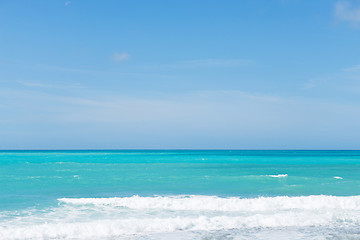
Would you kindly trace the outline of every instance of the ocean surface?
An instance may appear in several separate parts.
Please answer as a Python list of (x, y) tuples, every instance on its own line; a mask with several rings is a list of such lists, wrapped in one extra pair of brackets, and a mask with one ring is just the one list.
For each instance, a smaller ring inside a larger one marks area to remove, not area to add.
[(360, 239), (360, 151), (269, 151), (235, 150), (179, 150), (134, 150), (104, 151), (0, 151), (0, 239), (163, 239), (346, 239)]

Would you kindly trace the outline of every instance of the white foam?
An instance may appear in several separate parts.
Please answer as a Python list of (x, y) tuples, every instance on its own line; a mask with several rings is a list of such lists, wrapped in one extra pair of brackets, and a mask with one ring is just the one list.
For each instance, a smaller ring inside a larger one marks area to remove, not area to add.
[(210, 231), (226, 229), (232, 229), (260, 227), (299, 227), (319, 225), (324, 225), (334, 217), (330, 213), (319, 216), (314, 214), (310, 215), (291, 213), (293, 214), (279, 213), (272, 215), (256, 215), (248, 217), (243, 217), (217, 216), (213, 217), (203, 216), (196, 217), (148, 218), (135, 218), (112, 220), (95, 220), (84, 222), (50, 223), (34, 224), (28, 224), (25, 226), (12, 226), (0, 227), (0, 239), (63, 239), (74, 238), (78, 239), (97, 238), (121, 236), (138, 234), (163, 233), (181, 231)]
[(134, 209), (156, 209), (179, 210), (194, 210), (217, 211), (243, 211), (247, 212), (262, 211), (274, 211), (294, 209), (306, 210), (329, 209), (339, 209), (360, 210), (360, 196), (342, 197), (318, 195), (311, 196), (291, 197), (284, 196), (274, 197), (244, 198), (235, 197), (223, 198), (215, 196), (203, 196), (194, 195), (190, 196), (168, 196), (144, 197), (136, 196), (120, 198), (62, 198), (57, 200), (62, 203), (80, 205), (84, 205), (88, 204), (95, 205), (104, 205), (129, 208)]
[(278, 174), (276, 175), (265, 175), (267, 176), (275, 178), (281, 178), (288, 177), (288, 174)]
[(338, 179), (343, 179), (343, 178), (338, 176), (334, 176), (333, 178)]
[(120, 198), (65, 198), (59, 199), (59, 206), (52, 208), (38, 211), (34, 209), (28, 212), (18, 214), (13, 218), (5, 217), (0, 226), (0, 239), (87, 239), (124, 238), (154, 234), (202, 231), (206, 232), (215, 231), (236, 230), (242, 232), (255, 228), (285, 228), (326, 227), (353, 226), (358, 227), (360, 223), (360, 196), (341, 197), (320, 195), (319, 196), (242, 198), (236, 197), (223, 198), (214, 196), (167, 196), (145, 197), (136, 196)]

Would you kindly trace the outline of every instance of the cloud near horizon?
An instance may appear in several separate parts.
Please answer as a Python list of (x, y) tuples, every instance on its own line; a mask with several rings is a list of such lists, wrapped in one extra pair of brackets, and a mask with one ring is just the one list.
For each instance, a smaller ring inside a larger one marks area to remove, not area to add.
[[(357, 105), (333, 103), (307, 99), (291, 98), (238, 91), (201, 91), (169, 98), (134, 97), (121, 95), (104, 95), (92, 92), (77, 97), (27, 90), (15, 93), (4, 91), (0, 92), (7, 107), (1, 109), (2, 113), (16, 108), (18, 111), (5, 114), (6, 118), (0, 120), (3, 124), (8, 126), (11, 134), (3, 129), (0, 133), (4, 136), (2, 146), (9, 148), (14, 148), (19, 145), (30, 148), (34, 147), (31, 141), (27, 142), (21, 130), (29, 134), (34, 134), (38, 132), (51, 131), (54, 138), (69, 138), (68, 134), (79, 137), (79, 144), (74, 147), (87, 147), (96, 146), (110, 139), (124, 148), (131, 147), (161, 146), (165, 148), (181, 147), (186, 148), (193, 146), (200, 148), (214, 147), (247, 148), (265, 147), (276, 148), (310, 147), (319, 148), (326, 146), (337, 146), (338, 139), (347, 138), (353, 139), (355, 145), (358, 135), (353, 130), (358, 128), (357, 120), (360, 116), (360, 110)], [(44, 148), (49, 147), (47, 139), (39, 139), (36, 146)], [(307, 144), (309, 139), (318, 140), (317, 145)], [(88, 144), (80, 142), (81, 138), (92, 139)], [(280, 143), (271, 143), (274, 139), (281, 140)], [(339, 126), (338, 122), (344, 122), (347, 124)], [(73, 145), (60, 145), (65, 148)], [(19, 132), (17, 137), (13, 132)], [(29, 124), (34, 128), (28, 129)], [(14, 98), (15, 94), (21, 98)], [(318, 136), (328, 136), (323, 138)]]

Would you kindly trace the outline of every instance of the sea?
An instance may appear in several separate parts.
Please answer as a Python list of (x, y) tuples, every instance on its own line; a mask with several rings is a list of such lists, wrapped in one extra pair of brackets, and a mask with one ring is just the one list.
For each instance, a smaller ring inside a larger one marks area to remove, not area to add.
[(202, 239), (206, 240), (225, 239), (307, 239), (360, 239), (360, 151), (254, 150), (120, 150), (38, 151), (0, 151), (0, 239), (90, 239), (135, 239)]

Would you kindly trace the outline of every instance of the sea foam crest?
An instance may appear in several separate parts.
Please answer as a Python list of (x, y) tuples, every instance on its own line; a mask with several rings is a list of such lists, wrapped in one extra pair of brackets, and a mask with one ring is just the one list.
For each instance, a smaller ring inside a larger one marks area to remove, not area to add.
[(64, 198), (58, 199), (61, 203), (77, 205), (84, 205), (88, 204), (95, 205), (103, 205), (128, 208), (133, 209), (156, 209), (179, 210), (194, 210), (217, 211), (242, 211), (246, 212), (269, 211), (276, 211), (293, 209), (306, 210), (333, 209), (360, 210), (360, 196), (341, 197), (320, 195), (293, 197), (284, 196), (272, 197), (246, 198), (233, 197), (223, 198), (215, 196), (199, 196), (194, 195), (190, 196), (166, 196), (144, 197), (137, 196), (118, 198)]
[(267, 175), (265, 176), (276, 178), (281, 178), (288, 177), (288, 174), (278, 174), (276, 175)]
[(349, 226), (357, 229), (360, 224), (360, 196), (339, 197), (319, 195), (321, 196), (281, 197), (242, 198), (236, 197), (223, 198), (214, 196), (166, 196), (144, 197), (136, 196), (120, 198), (65, 198), (59, 199), (59, 205), (53, 208), (22, 213), (13, 218), (5, 217), (0, 225), (0, 239), (10, 240), (15, 239), (126, 239), (130, 237), (153, 234), (160, 234), (182, 232), (205, 232), (229, 230), (237, 230), (243, 233), (250, 229), (279, 228), (286, 229), (310, 227), (323, 227), (336, 228), (340, 226)]

